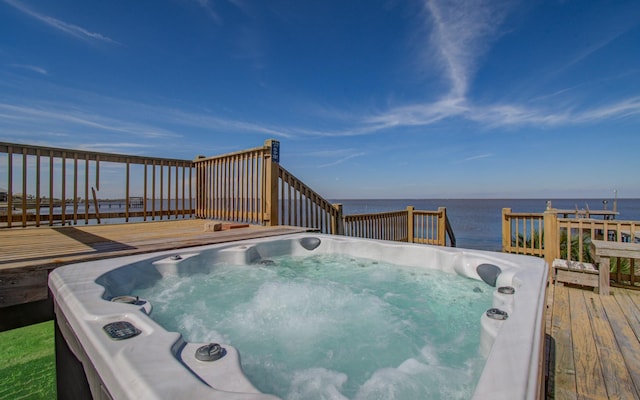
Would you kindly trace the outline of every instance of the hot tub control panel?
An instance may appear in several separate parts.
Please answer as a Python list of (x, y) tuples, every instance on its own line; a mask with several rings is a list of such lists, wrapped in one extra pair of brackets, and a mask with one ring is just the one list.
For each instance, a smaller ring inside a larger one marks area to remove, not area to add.
[(103, 330), (108, 334), (111, 339), (116, 340), (121, 340), (128, 339), (132, 337), (136, 336), (142, 332), (130, 323), (126, 321), (117, 321), (103, 326)]

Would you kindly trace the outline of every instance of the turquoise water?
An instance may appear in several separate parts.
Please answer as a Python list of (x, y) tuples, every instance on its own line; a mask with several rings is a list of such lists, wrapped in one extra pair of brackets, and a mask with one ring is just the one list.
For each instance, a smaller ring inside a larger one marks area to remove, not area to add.
[(492, 290), (483, 283), (435, 270), (418, 270), (344, 256), (274, 257), (272, 263), (247, 266), (216, 265), (211, 273), (163, 279), (156, 286), (133, 293), (150, 300), (154, 307), (152, 317), (167, 329), (182, 333), (189, 342), (228, 342), (240, 350), (243, 370), (260, 391), (289, 399), (464, 399), (471, 397), (485, 361), (479, 353), (479, 318), (492, 305)]

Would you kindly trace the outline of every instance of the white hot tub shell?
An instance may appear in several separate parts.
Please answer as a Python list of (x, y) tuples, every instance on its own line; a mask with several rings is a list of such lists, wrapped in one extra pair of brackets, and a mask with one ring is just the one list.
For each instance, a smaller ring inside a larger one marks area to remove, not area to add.
[[(439, 247), (315, 234), (297, 234), (272, 238), (258, 239), (68, 265), (54, 270), (49, 277), (49, 285), (54, 298), (57, 332), (56, 343), (59, 394), (69, 393), (68, 398), (88, 391), (93, 398), (116, 399), (174, 399), (178, 398), (253, 399), (277, 399), (272, 395), (260, 393), (242, 373), (238, 351), (228, 344), (221, 344), (227, 353), (220, 360), (209, 362), (197, 360), (195, 353), (204, 343), (187, 343), (179, 333), (167, 331), (148, 316), (150, 304), (143, 300), (131, 304), (109, 301), (115, 297), (128, 294), (133, 287), (164, 276), (204, 272), (211, 262), (250, 264), (260, 259), (282, 255), (342, 254), (417, 268), (437, 268), (495, 286), (492, 309), (479, 317), (480, 350), (487, 360), (472, 399), (539, 399), (543, 386), (542, 378), (545, 298), (548, 268), (544, 260), (532, 257), (463, 249)], [(134, 327), (136, 336), (120, 340), (111, 339), (105, 328), (111, 323), (117, 323), (116, 328)], [(79, 373), (87, 377), (84, 386), (66, 387)], [(489, 314), (507, 315), (506, 319), (489, 318)], [(514, 293), (498, 291), (500, 287), (514, 288)], [(77, 367), (65, 366), (76, 361)]]

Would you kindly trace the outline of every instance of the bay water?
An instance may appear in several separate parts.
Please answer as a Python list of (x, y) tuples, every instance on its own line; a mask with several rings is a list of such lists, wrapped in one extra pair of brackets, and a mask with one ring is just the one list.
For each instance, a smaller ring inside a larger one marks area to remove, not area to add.
[[(457, 241), (457, 247), (481, 250), (501, 251), (501, 217), (503, 208), (511, 208), (513, 212), (527, 212), (540, 213), (545, 210), (547, 201), (551, 201), (552, 207), (559, 209), (588, 209), (593, 210), (604, 209), (603, 200), (607, 201), (606, 209), (613, 210), (613, 199), (331, 199), (331, 203), (339, 203), (343, 205), (344, 215), (406, 210), (407, 206), (414, 206), (416, 210), (435, 211), (440, 207), (446, 207), (448, 217)], [(617, 220), (640, 221), (640, 199), (617, 199)], [(100, 203), (100, 212), (124, 212), (124, 201), (110, 201)], [(170, 205), (166, 199), (160, 204), (160, 200), (156, 201), (155, 210), (182, 209), (182, 201), (173, 199)], [(102, 219), (103, 224), (124, 223), (124, 218), (118, 219)], [(83, 221), (84, 213), (84, 203), (80, 203), (78, 210), (78, 218)], [(73, 216), (73, 208), (69, 205), (66, 209), (68, 222)], [(41, 214), (46, 215), (49, 211), (47, 207), (41, 207)], [(142, 221), (142, 218), (129, 218), (133, 222)], [(140, 207), (130, 209), (130, 211), (143, 211)], [(189, 201), (185, 201), (185, 208), (189, 208)], [(96, 220), (90, 220), (88, 224), (95, 224)], [(53, 211), (59, 213), (60, 209), (56, 207)], [(89, 211), (94, 212), (91, 205)]]
[[(544, 212), (547, 200), (551, 201), (552, 207), (558, 209), (588, 209), (592, 210), (603, 209), (603, 201), (607, 200), (607, 210), (613, 209), (613, 199), (370, 199), (344, 200), (336, 199), (331, 202), (343, 204), (344, 215), (404, 210), (408, 206), (414, 206), (416, 210), (435, 211), (440, 207), (446, 207), (448, 216), (457, 241), (457, 247), (493, 251), (501, 251), (501, 221), (503, 208), (511, 208), (513, 212)], [(640, 221), (640, 199), (625, 199), (617, 199), (618, 220), (627, 220)]]

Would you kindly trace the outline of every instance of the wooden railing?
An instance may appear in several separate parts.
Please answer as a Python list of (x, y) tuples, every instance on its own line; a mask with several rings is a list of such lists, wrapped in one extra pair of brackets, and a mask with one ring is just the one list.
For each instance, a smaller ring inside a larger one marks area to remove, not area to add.
[(416, 210), (410, 205), (406, 210), (365, 214), (347, 215), (343, 216), (344, 235), (348, 236), (397, 241), (438, 245), (447, 246), (447, 238), (450, 246), (456, 247), (456, 240), (444, 207), (439, 208), (438, 211), (422, 211)]
[[(116, 218), (127, 222), (132, 218), (141, 220), (185, 217), (193, 215), (192, 160), (185, 160), (125, 155), (0, 142), (0, 154), (4, 154), (4, 164), (0, 159), (0, 169), (6, 168), (6, 202), (0, 204), (0, 227), (9, 227), (35, 225), (76, 224), (83, 219), (85, 224)], [(101, 171), (103, 182), (109, 183), (110, 200), (100, 197)], [(113, 190), (118, 193), (114, 200)], [(138, 204), (133, 204), (133, 196)]]
[(272, 139), (265, 141), (264, 146), (235, 153), (214, 157), (199, 157), (194, 161), (198, 183), (196, 217), (209, 218), (266, 225), (285, 225), (303, 227), (325, 233), (379, 239), (443, 245), (449, 244), (455, 247), (455, 237), (444, 208), (434, 211), (414, 211), (412, 206), (403, 211), (382, 213), (344, 216), (341, 205), (331, 203), (309, 187), (279, 164), (279, 143)]
[[(260, 147), (214, 157), (199, 156), (194, 160), (166, 159), (4, 143), (0, 143), (0, 153), (5, 153), (8, 189), (6, 211), (0, 220), (7, 227), (48, 224), (76, 224), (83, 219), (86, 224), (117, 217), (127, 223), (132, 219), (193, 217), (272, 226), (285, 225), (304, 227), (324, 233), (429, 244), (455, 246), (455, 238), (444, 207), (434, 211), (416, 211), (412, 206), (402, 211), (360, 215), (344, 216), (340, 205), (334, 205), (314, 191), (279, 164), (279, 141), (269, 139)], [(119, 200), (109, 200), (99, 196), (101, 171), (108, 173), (109, 193), (114, 191), (113, 182), (119, 182), (115, 189), (123, 193)], [(22, 183), (19, 201), (16, 192), (16, 177)]]
[(410, 226), (409, 221), (409, 210), (387, 212), (347, 215), (343, 216), (344, 226), (344, 232), (345, 236), (395, 241), (408, 242)]
[(266, 201), (266, 167), (270, 160), (270, 148), (265, 146), (213, 157), (199, 157), (194, 160), (197, 180), (197, 194), (196, 217), (257, 224), (264, 224), (268, 219)]
[(544, 213), (513, 213), (509, 207), (502, 210), (502, 252), (539, 256), (544, 256), (543, 245), (544, 217)]
[(435, 244), (433, 245), (447, 246), (447, 238), (450, 247), (456, 247), (456, 239), (446, 212), (446, 208), (440, 206), (437, 211), (412, 211), (413, 217), (409, 219), (413, 221), (413, 236), (410, 241), (414, 243)]
[[(509, 208), (502, 209), (502, 252), (525, 254), (543, 257), (550, 266), (555, 258), (591, 263), (594, 261), (590, 245), (592, 240), (599, 240), (623, 243), (640, 241), (640, 221), (631, 221), (604, 219), (582, 218), (559, 218), (556, 210), (550, 207), (543, 213), (513, 213)], [(618, 257), (611, 263), (611, 279), (623, 286), (627, 282), (640, 281), (635, 275), (640, 272), (635, 270), (635, 260)]]
[[(640, 231), (640, 221), (607, 220), (585, 219), (557, 218), (559, 240), (557, 240), (558, 246), (553, 252), (560, 255), (564, 258), (579, 261), (592, 262), (593, 258), (589, 255), (590, 241), (594, 239), (613, 242), (633, 242)], [(562, 243), (566, 243), (566, 246), (561, 246)]]
[(318, 230), (323, 233), (338, 234), (342, 234), (341, 221), (341, 207), (333, 205), (294, 176), (282, 167), (278, 165), (278, 176), (279, 198), (272, 201), (280, 204), (278, 223), (281, 225), (286, 225), (304, 227)]
[(338, 210), (329, 202), (279, 165), (279, 143), (274, 140), (267, 140), (263, 146), (239, 152), (213, 157), (200, 157), (194, 161), (197, 173), (198, 185), (196, 216), (202, 218), (209, 218), (264, 225), (286, 225), (304, 227), (327, 233), (336, 233), (338, 229)]

